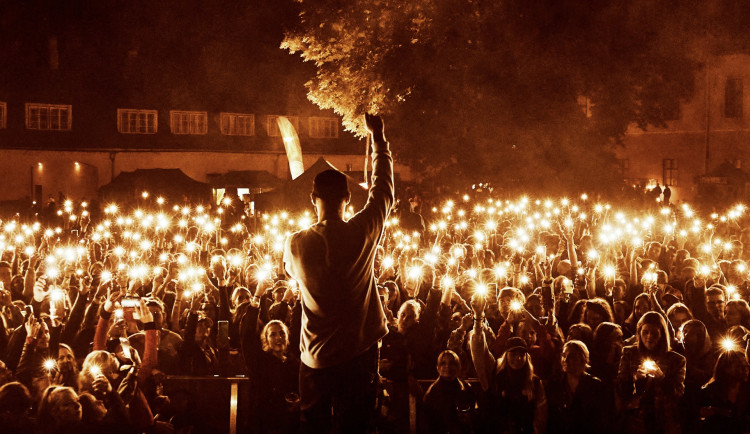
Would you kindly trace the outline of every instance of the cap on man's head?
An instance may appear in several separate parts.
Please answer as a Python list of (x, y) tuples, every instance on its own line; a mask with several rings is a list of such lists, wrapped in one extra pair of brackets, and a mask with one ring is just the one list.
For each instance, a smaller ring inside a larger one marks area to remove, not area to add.
[(348, 199), (350, 194), (347, 181), (346, 175), (336, 170), (325, 170), (314, 177), (313, 188), (313, 195), (326, 201), (342, 199)]
[(519, 351), (528, 352), (528, 348), (525, 340), (519, 337), (510, 337), (506, 342), (506, 352)]

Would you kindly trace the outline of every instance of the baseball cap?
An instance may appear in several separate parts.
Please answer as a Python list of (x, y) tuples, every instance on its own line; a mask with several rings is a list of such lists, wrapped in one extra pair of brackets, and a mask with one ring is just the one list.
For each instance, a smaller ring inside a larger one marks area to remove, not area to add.
[(528, 348), (525, 340), (519, 337), (510, 337), (506, 342), (506, 352), (517, 350), (521, 350), (527, 353)]

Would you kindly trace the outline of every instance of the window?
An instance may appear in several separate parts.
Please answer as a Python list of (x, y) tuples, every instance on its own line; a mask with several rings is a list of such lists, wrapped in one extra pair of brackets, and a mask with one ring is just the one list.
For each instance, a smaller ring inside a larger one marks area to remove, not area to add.
[[(278, 115), (268, 115), (266, 118), (266, 131), (269, 137), (280, 137), (281, 135), (278, 125), (277, 119), (281, 116)], [(296, 131), (299, 131), (299, 117), (295, 116), (285, 116), (291, 123), (294, 127)]]
[(742, 79), (732, 78), (728, 78), (726, 83), (725, 94), (725, 117), (730, 118), (741, 118), (743, 115), (743, 84)]
[(628, 177), (629, 167), (629, 159), (619, 159), (617, 160), (618, 166), (618, 170), (620, 175), (623, 179)]
[(26, 103), (26, 125), (27, 129), (36, 130), (45, 130), (68, 131), (72, 129), (72, 105), (61, 105), (30, 103)]
[(207, 112), (189, 111), (170, 111), (170, 118), (171, 130), (173, 134), (186, 134), (201, 135), (207, 133)]
[(157, 132), (158, 118), (156, 110), (117, 109), (117, 124), (118, 132), (126, 134), (153, 134)]
[(226, 113), (222, 112), (220, 115), (220, 129), (222, 134), (238, 136), (253, 136), (255, 128), (254, 115), (250, 114)]
[(7, 127), (7, 104), (4, 102), (0, 102), (0, 129), (3, 129)]
[(663, 185), (673, 186), (677, 185), (678, 175), (678, 167), (676, 159), (663, 159)]
[(338, 138), (338, 118), (313, 117), (309, 117), (309, 135), (313, 138)]

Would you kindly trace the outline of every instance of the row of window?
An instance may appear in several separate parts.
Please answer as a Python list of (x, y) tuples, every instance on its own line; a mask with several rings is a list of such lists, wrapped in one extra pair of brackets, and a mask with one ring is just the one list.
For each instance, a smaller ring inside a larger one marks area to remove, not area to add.
[[(72, 105), (26, 103), (26, 128), (30, 130), (63, 131), (72, 131)], [(156, 134), (158, 129), (158, 110), (117, 109), (117, 131), (124, 134)], [(203, 135), (208, 133), (208, 112), (200, 111), (183, 111), (171, 110), (170, 115), (170, 123), (171, 133), (185, 135)], [(236, 136), (255, 136), (255, 114), (221, 112), (219, 118), (219, 129), (222, 134)], [(338, 119), (326, 117), (308, 117), (308, 137), (328, 139), (338, 138)], [(277, 123), (279, 115), (268, 115), (263, 117), (266, 134), (272, 137), (282, 136)], [(6, 128), (7, 104), (0, 101), (0, 129)], [(286, 116), (298, 132), (299, 130), (299, 116)]]

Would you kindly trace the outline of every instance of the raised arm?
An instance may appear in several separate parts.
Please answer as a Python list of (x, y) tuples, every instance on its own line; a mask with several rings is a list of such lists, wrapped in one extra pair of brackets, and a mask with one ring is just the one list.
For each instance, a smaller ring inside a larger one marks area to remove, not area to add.
[(485, 302), (484, 297), (476, 296), (472, 298), (472, 307), (474, 311), (474, 326), (470, 336), (470, 344), (471, 354), (477, 376), (484, 391), (488, 390), (495, 367), (495, 359), (490, 352), (487, 344), (483, 327)]

